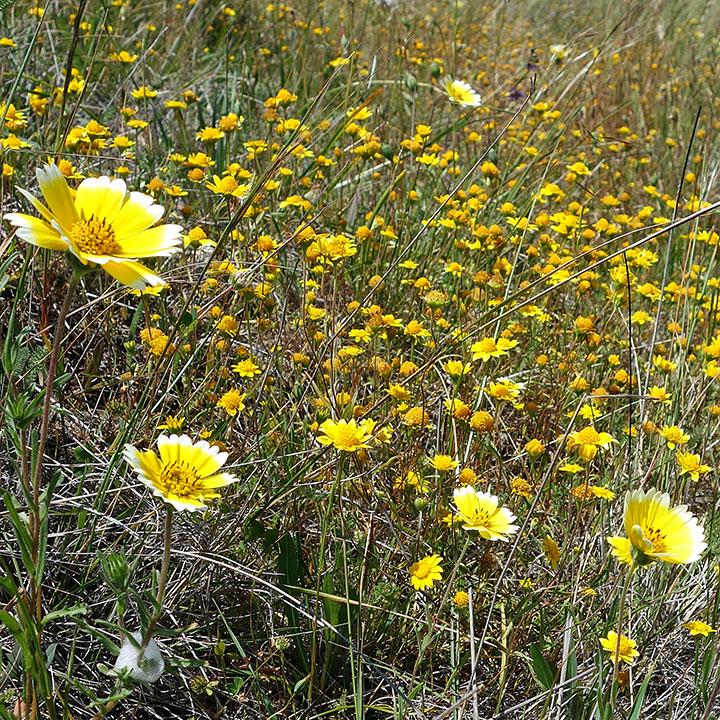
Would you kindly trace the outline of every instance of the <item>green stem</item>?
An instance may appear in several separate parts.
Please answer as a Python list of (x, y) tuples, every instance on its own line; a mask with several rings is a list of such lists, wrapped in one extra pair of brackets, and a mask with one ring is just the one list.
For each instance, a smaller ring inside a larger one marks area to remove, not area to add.
[(154, 628), (162, 612), (166, 585), (168, 574), (171, 550), (171, 539), (173, 508), (169, 504), (166, 508), (166, 514), (164, 534), (164, 551), (158, 588), (156, 602), (156, 608), (149, 623), (141, 644), (143, 648), (147, 648), (152, 636)]
[(615, 660), (613, 670), (613, 675), (611, 689), (611, 704), (614, 709), (616, 697), (616, 684), (618, 676), (620, 660), (619, 655), (622, 633), (624, 611), (630, 582), (635, 570), (635, 564), (629, 566), (623, 587), (620, 603), (617, 628), (617, 636), (616, 645), (613, 656)]

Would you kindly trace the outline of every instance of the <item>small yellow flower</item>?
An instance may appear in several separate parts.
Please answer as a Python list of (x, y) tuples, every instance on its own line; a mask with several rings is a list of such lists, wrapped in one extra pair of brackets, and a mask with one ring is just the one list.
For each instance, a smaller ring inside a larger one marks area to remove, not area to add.
[(131, 95), (136, 99), (146, 99), (153, 98), (157, 96), (157, 91), (149, 88), (145, 86), (141, 86), (136, 90), (131, 90)]
[(530, 500), (533, 500), (533, 486), (528, 481), (521, 477), (516, 477), (511, 480), (510, 487), (512, 493)]
[(553, 569), (556, 569), (560, 560), (560, 549), (558, 545), (550, 535), (548, 535), (543, 539), (542, 548), (546, 558)]
[(612, 443), (617, 441), (606, 432), (598, 433), (593, 426), (589, 426), (579, 431), (571, 433), (568, 437), (567, 445), (570, 450), (576, 449), (580, 458), (586, 462), (590, 462), (596, 456), (598, 448), (606, 448)]
[(711, 633), (717, 632), (714, 628), (701, 621), (690, 621), (683, 624), (682, 627), (689, 630), (691, 636), (702, 635), (707, 637)]
[(458, 461), (453, 459), (451, 456), (439, 454), (436, 454), (428, 460), (429, 465), (440, 472), (448, 472), (455, 469), (459, 465)]
[(176, 416), (168, 415), (165, 419), (164, 424), (158, 425), (158, 429), (162, 429), (167, 430), (171, 432), (179, 432), (183, 427), (185, 422), (185, 418), (181, 416)]
[(672, 426), (664, 426), (660, 434), (666, 442), (669, 449), (674, 449), (678, 445), (682, 445), (687, 443), (689, 439), (689, 435), (685, 433), (682, 429), (674, 425)]
[(634, 665), (634, 658), (639, 656), (640, 653), (636, 650), (636, 642), (627, 637), (620, 635), (618, 647), (618, 636), (616, 632), (610, 630), (606, 638), (601, 638), (600, 642), (603, 648), (611, 653), (610, 659), (614, 664), (619, 661), (623, 661), (630, 665)]
[(543, 454), (545, 450), (545, 447), (541, 441), (537, 439), (531, 439), (525, 446), (525, 450), (531, 458), (536, 458)]
[(362, 448), (367, 448), (370, 435), (367, 429), (367, 424), (363, 421), (359, 426), (354, 419), (349, 421), (343, 420), (335, 421), (328, 419), (323, 422), (319, 427), (318, 442), (324, 445), (333, 445), (336, 449), (347, 452), (354, 452)]
[(472, 371), (472, 366), (457, 360), (451, 360), (446, 362), (444, 366), (445, 371), (453, 378), (458, 378)]
[(453, 604), (458, 608), (463, 608), (468, 607), (469, 603), (469, 594), (463, 590), (457, 592), (453, 598)]
[(682, 475), (687, 473), (693, 481), (697, 481), (701, 475), (711, 471), (711, 467), (701, 463), (700, 456), (691, 453), (678, 450), (676, 454), (676, 459), (680, 469), (680, 474)]
[(251, 378), (261, 373), (260, 369), (251, 359), (243, 359), (231, 367), (233, 371), (239, 374), (240, 377), (246, 377)]
[(486, 363), (490, 358), (503, 356), (508, 354), (508, 350), (514, 348), (519, 343), (515, 340), (510, 340), (503, 337), (499, 338), (497, 342), (492, 337), (486, 337), (475, 343), (471, 346), (471, 350), (474, 360), (479, 360)]
[(242, 394), (237, 390), (233, 388), (225, 393), (217, 402), (216, 407), (224, 409), (228, 415), (235, 416), (238, 412), (242, 412), (245, 408), (244, 401), (247, 395), (244, 393)]
[(432, 588), (435, 581), (442, 579), (443, 569), (440, 564), (444, 558), (437, 555), (430, 555), (423, 558), (413, 564), (410, 568), (410, 578), (412, 586), (418, 591), (422, 591), (426, 588)]
[(218, 175), (213, 175), (213, 183), (206, 183), (206, 187), (216, 194), (220, 194), (229, 197), (236, 197), (241, 198), (248, 194), (250, 187), (248, 184), (240, 185), (232, 175), (227, 175), (221, 179)]

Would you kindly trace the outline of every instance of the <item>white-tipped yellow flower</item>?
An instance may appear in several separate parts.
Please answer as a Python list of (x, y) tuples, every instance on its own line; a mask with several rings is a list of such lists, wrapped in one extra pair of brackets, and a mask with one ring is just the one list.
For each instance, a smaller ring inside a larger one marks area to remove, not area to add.
[(454, 490), (454, 501), (460, 517), (464, 523), (463, 527), (468, 530), (476, 530), (483, 538), (494, 541), (499, 540), (508, 541), (508, 535), (516, 533), (519, 528), (511, 523), (516, 519), (514, 515), (505, 508), (498, 507), (498, 498), (488, 493), (477, 491), (471, 486), (462, 487)]
[(26, 242), (53, 250), (68, 251), (84, 265), (100, 266), (114, 278), (125, 285), (141, 290), (147, 286), (165, 284), (163, 280), (137, 260), (141, 258), (170, 255), (181, 242), (182, 227), (173, 224), (156, 225), (164, 213), (164, 208), (155, 204), (152, 197), (138, 192), (128, 192), (125, 181), (104, 176), (84, 179), (73, 195), (57, 165), (49, 164), (37, 171), (37, 178), (47, 207), (25, 190), (18, 189), (41, 215), (41, 219), (21, 213), (9, 213), (3, 217), (17, 228), (17, 235)]
[(228, 454), (202, 440), (194, 444), (189, 436), (173, 434), (169, 436), (161, 435), (157, 441), (160, 458), (152, 450), (140, 451), (130, 444), (126, 445), (124, 455), (127, 462), (136, 470), (139, 480), (152, 490), (154, 495), (161, 498), (177, 510), (201, 511), (207, 507), (207, 500), (219, 497), (216, 489), (234, 482), (238, 479), (229, 473), (218, 472), (227, 460)]
[(626, 493), (624, 508), (624, 523), (627, 537), (608, 537), (608, 542), (614, 547), (613, 554), (622, 563), (644, 566), (658, 560), (675, 564), (688, 564), (697, 560), (707, 546), (703, 529), (684, 504), (670, 509), (670, 496), (653, 488), (645, 492), (641, 490)]
[(454, 103), (467, 106), (476, 107), (481, 104), (481, 97), (468, 83), (460, 80), (454, 80), (448, 77), (444, 82), (444, 87), (448, 95), (449, 100)]

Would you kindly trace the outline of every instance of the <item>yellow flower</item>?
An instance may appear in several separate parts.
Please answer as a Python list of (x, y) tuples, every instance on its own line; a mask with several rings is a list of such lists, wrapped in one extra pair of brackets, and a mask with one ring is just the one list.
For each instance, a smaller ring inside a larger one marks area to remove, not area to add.
[(547, 535), (542, 542), (542, 548), (546, 558), (553, 569), (556, 569), (560, 560), (560, 550), (558, 545), (549, 534)]
[(454, 80), (448, 77), (444, 82), (444, 88), (448, 95), (448, 99), (452, 102), (461, 105), (475, 107), (481, 105), (481, 96), (466, 82), (458, 80)]
[(485, 363), (492, 357), (498, 357), (508, 354), (508, 350), (514, 348), (519, 342), (500, 337), (497, 343), (490, 337), (482, 339), (471, 346), (471, 350), (474, 360), (480, 360)]
[(696, 518), (682, 505), (669, 509), (670, 496), (652, 488), (646, 493), (641, 490), (626, 493), (624, 505), (624, 523), (627, 537), (607, 537), (608, 541), (613, 548), (612, 554), (622, 563), (629, 564), (646, 565), (659, 560), (674, 564), (688, 564), (698, 559), (707, 546), (703, 528), (698, 523)]
[(114, 61), (127, 64), (135, 62), (137, 58), (137, 54), (131, 54), (124, 50), (123, 50), (118, 53), (116, 52), (110, 52), (109, 58)]
[(687, 473), (693, 481), (697, 481), (700, 475), (708, 472), (713, 469), (709, 466), (700, 463), (700, 456), (691, 453), (678, 450), (676, 454), (676, 459), (681, 470), (680, 475)]
[(701, 621), (689, 621), (681, 626), (689, 630), (691, 636), (700, 635), (707, 636), (711, 633), (717, 632), (714, 628)]
[(320, 434), (317, 439), (322, 445), (333, 445), (336, 449), (347, 452), (354, 452), (362, 448), (367, 448), (370, 435), (367, 430), (367, 426), (364, 422), (359, 425), (357, 425), (355, 420), (348, 421), (343, 420), (335, 421), (328, 419), (323, 422), (319, 427)]
[(395, 480), (394, 487), (396, 489), (403, 489), (408, 486), (412, 486), (420, 493), (424, 494), (428, 492), (429, 487), (424, 479), (417, 473), (415, 471), (409, 470), (404, 476), (400, 476)]
[(477, 530), (483, 538), (494, 541), (499, 540), (508, 541), (508, 535), (517, 533), (518, 527), (512, 524), (516, 517), (505, 508), (498, 507), (498, 498), (493, 495), (475, 490), (470, 486), (454, 489), (454, 500), (460, 517), (464, 523), (463, 527), (468, 530)]
[(677, 444), (687, 444), (689, 437), (680, 427), (673, 425), (675, 426), (664, 426), (660, 434), (667, 443), (668, 449), (674, 449)]
[(232, 366), (232, 370), (240, 375), (240, 377), (247, 377), (251, 378), (261, 373), (260, 369), (251, 359), (244, 359)]
[(464, 608), (469, 606), (469, 594), (466, 592), (461, 590), (455, 593), (452, 603), (458, 608)]
[(418, 591), (422, 591), (426, 588), (431, 588), (436, 580), (442, 580), (443, 569), (440, 565), (443, 558), (437, 555), (432, 555), (424, 557), (410, 566), (410, 578), (412, 586)]
[(229, 315), (224, 315), (221, 319), (216, 326), (218, 331), (225, 333), (229, 335), (233, 335), (237, 334), (239, 327), (237, 320), (233, 317)]
[(216, 407), (225, 409), (228, 415), (235, 416), (238, 412), (242, 412), (245, 408), (244, 401), (246, 397), (246, 394), (241, 394), (237, 389), (231, 389), (224, 394), (216, 404)]
[(444, 368), (447, 373), (452, 377), (459, 377), (472, 371), (472, 367), (468, 364), (455, 360), (450, 360), (445, 363)]
[(528, 481), (519, 476), (512, 479), (510, 485), (511, 492), (527, 499), (532, 500), (533, 498), (533, 486)]
[(627, 637), (620, 635), (618, 647), (618, 636), (616, 632), (610, 630), (606, 638), (601, 638), (600, 642), (603, 648), (611, 653), (610, 660), (616, 664), (618, 660), (626, 662), (630, 665), (634, 664), (634, 658), (639, 656), (639, 652), (636, 649), (636, 642)]
[(185, 422), (185, 418), (181, 416), (176, 416), (168, 415), (165, 419), (164, 424), (158, 425), (158, 429), (162, 429), (167, 430), (171, 432), (177, 432), (181, 430)]
[(532, 439), (525, 445), (525, 449), (530, 457), (534, 458), (538, 457), (544, 453), (545, 447), (541, 441), (537, 439)]
[(219, 497), (216, 489), (237, 481), (236, 477), (230, 474), (218, 472), (227, 460), (228, 454), (202, 440), (193, 444), (188, 435), (178, 436), (174, 434), (170, 436), (161, 435), (157, 441), (160, 457), (151, 450), (143, 452), (129, 444), (125, 446), (124, 458), (136, 471), (141, 482), (153, 490), (153, 494), (171, 505), (177, 510), (201, 511), (207, 507), (207, 500)]
[(497, 382), (490, 382), (489, 387), (484, 390), (491, 396), (499, 400), (514, 401), (518, 399), (521, 391), (524, 387), (524, 383), (517, 383), (507, 378), (499, 378)]
[(458, 460), (453, 460), (451, 456), (439, 454), (436, 454), (428, 460), (429, 465), (440, 472), (447, 472), (456, 468), (459, 464)]
[(618, 442), (606, 432), (598, 433), (591, 425), (579, 431), (569, 434), (567, 444), (569, 449), (576, 449), (580, 458), (586, 462), (590, 462), (597, 454), (598, 447), (605, 448), (613, 442)]
[(430, 424), (430, 418), (427, 412), (421, 407), (416, 406), (409, 408), (403, 417), (403, 422), (410, 427), (428, 427)]
[(206, 187), (216, 194), (234, 197), (244, 197), (249, 192), (249, 185), (239, 185), (232, 175), (228, 175), (222, 178), (214, 174), (212, 183), (206, 183)]
[(169, 342), (169, 337), (158, 328), (143, 328), (140, 333), (140, 337), (142, 342), (148, 345), (150, 353), (159, 357), (165, 354), (169, 355), (175, 352), (175, 346)]
[(494, 426), (494, 418), (489, 412), (481, 410), (473, 413), (470, 419), (470, 425), (471, 429), (477, 432), (490, 432)]
[(151, 89), (145, 86), (141, 86), (136, 90), (131, 90), (131, 95), (136, 99), (144, 99), (153, 98), (157, 96), (157, 91)]
[(165, 211), (150, 196), (137, 192), (128, 192), (125, 181), (104, 176), (86, 179), (80, 184), (74, 198), (58, 166), (50, 164), (37, 171), (37, 179), (48, 207), (24, 190), (18, 189), (41, 215), (42, 219), (19, 213), (9, 213), (3, 217), (17, 228), (17, 235), (26, 242), (53, 250), (68, 251), (83, 264), (92, 267), (99, 265), (115, 279), (133, 288), (142, 290), (148, 285), (166, 284), (163, 280), (136, 260), (140, 258), (171, 255), (181, 242), (182, 227), (173, 224), (156, 225)]
[(611, 501), (615, 499), (615, 493), (605, 487), (601, 486), (596, 486), (592, 485), (594, 486), (589, 486), (589, 490), (590, 490), (594, 497)]

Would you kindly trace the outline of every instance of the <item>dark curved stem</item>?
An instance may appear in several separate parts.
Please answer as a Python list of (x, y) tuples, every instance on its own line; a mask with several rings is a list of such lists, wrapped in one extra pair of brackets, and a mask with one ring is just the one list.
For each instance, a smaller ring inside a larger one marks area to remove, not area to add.
[(168, 574), (171, 549), (171, 539), (173, 508), (167, 504), (166, 509), (166, 514), (164, 536), (164, 551), (157, 594), (157, 606), (149, 623), (141, 644), (143, 648), (147, 647), (151, 639), (154, 628), (163, 610), (163, 603)]

